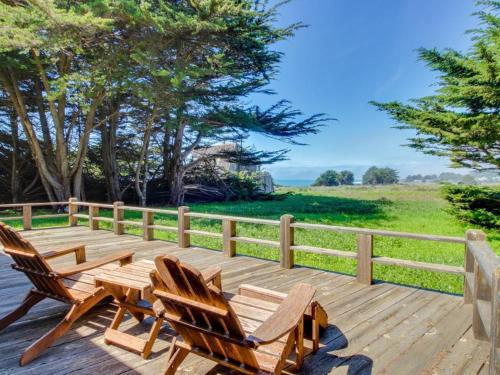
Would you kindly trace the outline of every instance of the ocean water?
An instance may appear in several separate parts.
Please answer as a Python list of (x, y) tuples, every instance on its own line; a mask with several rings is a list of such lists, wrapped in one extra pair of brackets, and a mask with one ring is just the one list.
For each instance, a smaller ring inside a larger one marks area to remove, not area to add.
[(291, 179), (275, 179), (274, 182), (275, 184), (283, 186), (296, 187), (306, 187), (311, 185), (314, 181), (314, 180)]

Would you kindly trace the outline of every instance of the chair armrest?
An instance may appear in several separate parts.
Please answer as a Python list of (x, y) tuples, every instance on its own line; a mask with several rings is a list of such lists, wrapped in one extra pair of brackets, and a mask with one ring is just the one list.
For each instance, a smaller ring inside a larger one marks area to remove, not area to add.
[(67, 267), (54, 271), (57, 277), (64, 277), (68, 276), (88, 270), (96, 268), (116, 261), (120, 261), (120, 265), (131, 263), (134, 252), (126, 250), (122, 251), (119, 251), (92, 261), (90, 261), (72, 266)]
[(211, 266), (202, 271), (202, 276), (204, 280), (207, 284), (211, 283), (215, 286), (220, 289), (222, 289), (221, 280), (221, 271), (222, 271), (221, 267), (217, 266)]
[(287, 294), (264, 288), (252, 285), (246, 284), (241, 284), (239, 287), (239, 295), (277, 304), (281, 304), (286, 298)]
[(280, 305), (277, 310), (256, 329), (246, 340), (253, 342), (257, 346), (268, 344), (277, 340), (296, 328), (302, 320), (304, 313), (314, 297), (315, 292), (315, 288), (309, 284), (299, 283), (294, 285), (290, 292)]
[(76, 261), (77, 265), (86, 261), (86, 257), (85, 246), (84, 244), (79, 244), (69, 247), (55, 249), (42, 253), (41, 256), (48, 260), (54, 258), (68, 254), (75, 253)]

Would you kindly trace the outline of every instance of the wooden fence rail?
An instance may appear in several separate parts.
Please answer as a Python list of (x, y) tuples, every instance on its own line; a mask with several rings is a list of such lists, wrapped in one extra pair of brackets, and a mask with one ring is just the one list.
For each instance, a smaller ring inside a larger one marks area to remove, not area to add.
[[(189, 207), (183, 206), (173, 210), (127, 206), (122, 202), (111, 204), (84, 202), (72, 198), (67, 202), (45, 203), (28, 203), (0, 205), (0, 209), (22, 209), (22, 216), (0, 217), (1, 221), (22, 220), (24, 230), (32, 229), (32, 219), (43, 218), (68, 217), (70, 226), (77, 226), (79, 219), (87, 219), (90, 230), (96, 230), (100, 228), (99, 222), (111, 222), (115, 235), (123, 235), (125, 226), (132, 226), (142, 228), (144, 241), (154, 240), (154, 231), (167, 231), (177, 233), (179, 248), (187, 248), (191, 247), (191, 235), (214, 237), (222, 240), (222, 250), (224, 255), (230, 257), (235, 256), (237, 242), (251, 243), (279, 249), (280, 265), (284, 268), (293, 268), (295, 252), (307, 252), (357, 260), (357, 281), (367, 285), (373, 283), (373, 264), (389, 265), (464, 276), (464, 303), (473, 305), (473, 329), (476, 339), (489, 341), (491, 345), (490, 374), (500, 374), (500, 260), (488, 245), (485, 234), (481, 231), (471, 230), (467, 232), (464, 238), (360, 228), (296, 222), (292, 215), (284, 215), (278, 220), (273, 220), (190, 212)], [(395, 237), (415, 240), (465, 244), (465, 263), (463, 267), (398, 259), (373, 255), (373, 248), (376, 237)], [(295, 229), (329, 231), (354, 234), (357, 238), (357, 251), (350, 251), (322, 248), (306, 245), (295, 245)], [(279, 232), (279, 241), (246, 237), (237, 235), (237, 223), (246, 223), (278, 227)], [(191, 218), (221, 221), (222, 233), (191, 229)], [(47, 206), (64, 206), (68, 206), (67, 213), (32, 216), (32, 207)], [(173, 216), (177, 218), (177, 227), (155, 224), (155, 214)], [(142, 212), (142, 221), (125, 220), (125, 211)], [(111, 210), (112, 217), (100, 215), (101, 210)], [(87, 207), (88, 214), (80, 213), (80, 207)]]
[(0, 205), (0, 209), (20, 209), (21, 215), (16, 216), (4, 217), (0, 216), (0, 221), (9, 221), (22, 220), (24, 230), (28, 230), (32, 229), (32, 223), (34, 219), (44, 219), (53, 218), (68, 217), (69, 213), (44, 214), (42, 215), (33, 215), (33, 207), (56, 207), (60, 208), (68, 205), (68, 202), (37, 202), (33, 203), (25, 203), (3, 204)]
[(467, 241), (466, 243), (464, 301), (467, 304), (472, 304), (473, 310), (473, 317), (472, 326), (475, 338), (481, 340), (490, 342), (490, 363), (489, 374), (500, 374), (500, 259), (492, 250), (486, 241), (486, 236), (482, 231), (470, 230), (466, 234)]

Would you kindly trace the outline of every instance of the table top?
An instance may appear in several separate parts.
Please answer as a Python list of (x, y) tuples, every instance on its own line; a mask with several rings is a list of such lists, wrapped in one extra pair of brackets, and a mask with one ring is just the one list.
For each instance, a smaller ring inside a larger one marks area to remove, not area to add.
[(137, 290), (143, 295), (149, 293), (151, 288), (150, 272), (155, 269), (154, 262), (149, 260), (140, 260), (112, 270), (106, 271), (95, 276), (95, 282), (97, 286), (108, 284), (124, 288)]

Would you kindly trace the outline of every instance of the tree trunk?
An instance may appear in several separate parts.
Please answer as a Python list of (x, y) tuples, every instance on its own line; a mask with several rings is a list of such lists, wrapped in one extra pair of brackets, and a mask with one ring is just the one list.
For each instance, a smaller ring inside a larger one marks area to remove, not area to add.
[[(143, 142), (139, 159), (136, 167), (135, 174), (135, 189), (139, 199), (139, 204), (144, 207), (147, 205), (147, 185), (149, 177), (148, 158), (149, 151), (149, 147), (152, 131), (153, 125), (156, 118), (157, 111), (156, 104), (153, 108), (152, 112), (147, 121), (146, 126), (144, 131)], [(144, 168), (144, 171), (142, 181), (141, 185), (141, 173)]]
[(181, 206), (184, 202), (184, 196), (185, 192), (183, 178), (184, 180), (184, 172), (182, 166), (179, 168), (174, 168), (172, 180), (170, 185), (170, 189), (169, 204), (175, 206)]
[(40, 81), (36, 76), (34, 80), (35, 94), (35, 99), (39, 116), (40, 123), (42, 131), (44, 147), (45, 155), (47, 157), (53, 157), (53, 146), (49, 128), (44, 106), (42, 90)]
[[(85, 119), (84, 129), (81, 135), (79, 145), (75, 157), (75, 162), (71, 170), (69, 164), (69, 140), (66, 139), (64, 121), (65, 121), (64, 108), (57, 108), (53, 100), (48, 100), (49, 107), (55, 127), (56, 138), (55, 155), (47, 144), (52, 144), (47, 140), (51, 137), (43, 128), (43, 119), (42, 121), (42, 133), (44, 133), (44, 141), (40, 142), (37, 135), (37, 130), (29, 116), (30, 111), (26, 104), (18, 82), (11, 68), (0, 69), (0, 79), (10, 99), (24, 130), (41, 181), (50, 201), (65, 201), (72, 196), (80, 198), (83, 184), (83, 167), (87, 154), (89, 139), (94, 126), (95, 113), (98, 105), (102, 102), (103, 92), (98, 93), (89, 108)], [(46, 90), (50, 88), (43, 70), (39, 67), (42, 83)], [(38, 98), (38, 114), (45, 113), (43, 106), (43, 99)], [(65, 106), (65, 100), (59, 99), (59, 106)], [(41, 96), (41, 89), (37, 93)]]
[(80, 138), (80, 145), (75, 160), (75, 164), (71, 172), (71, 176), (73, 181), (73, 190), (72, 197), (81, 198), (83, 187), (83, 167), (87, 154), (90, 136), (93, 129), (95, 117), (98, 105), (101, 103), (102, 96), (98, 94), (98, 97), (94, 99), (88, 111), (85, 121), (85, 126)]
[(170, 187), (169, 192), (169, 204), (176, 206), (183, 204), (184, 198), (184, 186), (183, 181), (185, 172), (183, 165), (182, 149), (186, 124), (183, 118), (182, 113), (183, 109), (181, 108), (177, 110), (176, 118), (177, 124), (176, 128), (174, 144), (172, 148), (172, 155), (170, 169), (169, 183)]
[(43, 184), (50, 200), (61, 200), (65, 199), (63, 192), (63, 187), (57, 178), (50, 170), (45, 156), (39, 142), (32, 122), (30, 121), (25, 103), (19, 88), (18, 83), (13, 73), (8, 67), (6, 72), (0, 71), (0, 77), (9, 96), (19, 118), (23, 126), (29, 145)]
[(12, 111), (10, 118), (11, 127), (12, 143), (12, 151), (11, 162), (12, 160), (11, 169), (11, 194), (12, 202), (15, 203), (19, 202), (20, 194), (20, 181), (18, 160), (19, 158), (19, 133), (17, 117), (15, 111)]
[[(108, 201), (113, 202), (122, 200), (122, 192), (120, 188), (119, 172), (116, 151), (117, 142), (116, 144), (119, 115), (120, 103), (117, 101), (110, 103), (108, 114), (104, 111), (101, 112), (100, 120), (104, 123), (101, 128), (101, 143), (104, 177), (105, 177)], [(108, 116), (108, 120), (106, 122), (106, 115)]]

